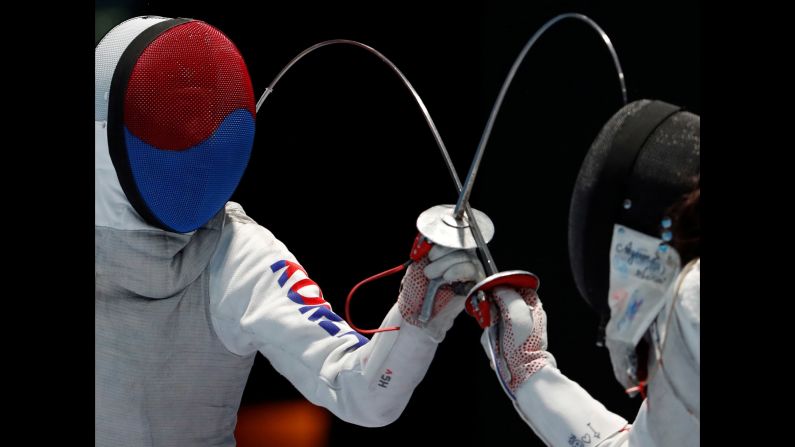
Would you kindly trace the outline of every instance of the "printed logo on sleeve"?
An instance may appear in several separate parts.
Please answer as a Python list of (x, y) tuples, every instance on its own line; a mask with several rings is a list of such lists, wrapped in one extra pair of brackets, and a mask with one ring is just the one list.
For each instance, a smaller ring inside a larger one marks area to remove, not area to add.
[(385, 373), (381, 375), (381, 376), (378, 382), (378, 386), (383, 388), (387, 388), (387, 387), (390, 382), (392, 378), (392, 373), (393, 373), (391, 369), (386, 369)]
[[(358, 342), (352, 347), (354, 351), (365, 344), (370, 340), (350, 328), (343, 319), (333, 312), (329, 303), (325, 301), (320, 287), (312, 280), (308, 276), (305, 270), (297, 263), (285, 260), (280, 260), (271, 265), (271, 270), (275, 273), (282, 271), (277, 283), (282, 289), (294, 276), (301, 277), (290, 286), (287, 291), (287, 297), (296, 304), (303, 305), (297, 310), (302, 314), (306, 315), (309, 321), (314, 322), (331, 336), (343, 337), (351, 335), (357, 338)], [(348, 329), (349, 331), (341, 333), (343, 329)]]

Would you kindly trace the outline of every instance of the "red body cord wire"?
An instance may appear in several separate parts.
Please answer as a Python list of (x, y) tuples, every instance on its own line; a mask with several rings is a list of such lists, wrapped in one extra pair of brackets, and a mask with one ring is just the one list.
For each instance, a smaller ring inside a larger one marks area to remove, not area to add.
[(350, 303), (353, 295), (359, 287), (367, 283), (399, 272), (405, 269), (412, 261), (410, 260), (405, 263), (365, 279), (360, 282), (355, 286), (352, 289), (348, 295), (345, 304), (345, 313), (346, 319), (351, 328), (363, 334), (373, 334), (381, 332), (394, 331), (401, 329), (397, 326), (368, 330), (359, 328), (353, 324), (350, 312)]

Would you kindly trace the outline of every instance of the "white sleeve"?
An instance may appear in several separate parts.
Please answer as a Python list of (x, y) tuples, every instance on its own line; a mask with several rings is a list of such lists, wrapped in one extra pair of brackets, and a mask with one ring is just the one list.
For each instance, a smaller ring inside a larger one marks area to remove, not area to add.
[(381, 326), (400, 326), (401, 330), (376, 334), (371, 340), (352, 330), (345, 321), (333, 312), (330, 305), (323, 300), (319, 288), (306, 274), (286, 247), (267, 230), (228, 204), (227, 217), (219, 244), (210, 265), (210, 297), (211, 319), (217, 335), (227, 349), (238, 355), (248, 355), (258, 350), (311, 402), (326, 408), (347, 422), (370, 427), (387, 425), (397, 419), (407, 404), (414, 389), (423, 378), (438, 346), (424, 331), (404, 322), (395, 304)]
[(518, 412), (533, 430), (549, 446), (598, 446), (602, 447), (623, 445), (625, 438), (623, 430), (629, 427), (625, 419), (607, 410), (603, 405), (588, 394), (584, 389), (561, 373), (555, 366), (548, 364), (534, 374), (518, 388), (514, 404)]

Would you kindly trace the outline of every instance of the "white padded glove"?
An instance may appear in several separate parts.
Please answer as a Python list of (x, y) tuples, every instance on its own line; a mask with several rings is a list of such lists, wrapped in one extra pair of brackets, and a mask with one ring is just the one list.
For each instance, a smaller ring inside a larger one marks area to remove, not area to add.
[[(474, 250), (449, 249), (435, 244), (426, 256), (408, 267), (401, 284), (398, 303), (401, 314), (406, 322), (412, 325), (424, 328), (430, 337), (437, 342), (441, 342), (455, 319), (464, 308), (464, 301), (467, 290), (466, 282), (470, 287), (485, 277), (483, 268)], [(423, 306), (429, 287), (434, 288), (438, 287), (432, 303), (425, 304), (427, 308), (423, 317)], [(429, 317), (426, 322), (424, 317)]]
[[(549, 363), (556, 366), (554, 358), (547, 350), (546, 314), (535, 290), (529, 288), (517, 289), (506, 287), (496, 287), (490, 296), (493, 306), (491, 310), (492, 321), (497, 328), (496, 346), (492, 346), (498, 361), (490, 358), (493, 367), (498, 370), (504, 382), (513, 393), (536, 372)], [(489, 357), (488, 337), (485, 331), (480, 340)]]

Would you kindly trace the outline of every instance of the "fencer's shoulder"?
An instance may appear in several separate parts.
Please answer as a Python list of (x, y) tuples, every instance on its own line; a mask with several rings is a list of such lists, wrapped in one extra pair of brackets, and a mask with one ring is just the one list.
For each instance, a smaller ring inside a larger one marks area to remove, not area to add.
[(225, 215), (224, 228), (225, 231), (230, 230), (247, 234), (249, 233), (267, 237), (274, 237), (272, 233), (249, 216), (245, 212), (241, 205), (235, 202), (230, 201), (226, 203), (224, 210)]
[(225, 216), (225, 220), (222, 232), (222, 240), (233, 246), (238, 250), (242, 249), (259, 251), (264, 249), (281, 252), (287, 250), (283, 243), (277, 239), (273, 233), (246, 214), (241, 205), (230, 201), (225, 206), (224, 210)]
[(253, 219), (246, 214), (241, 205), (235, 202), (230, 201), (226, 203), (224, 210), (226, 218), (226, 222), (234, 223), (239, 224), (248, 224), (259, 225)]

